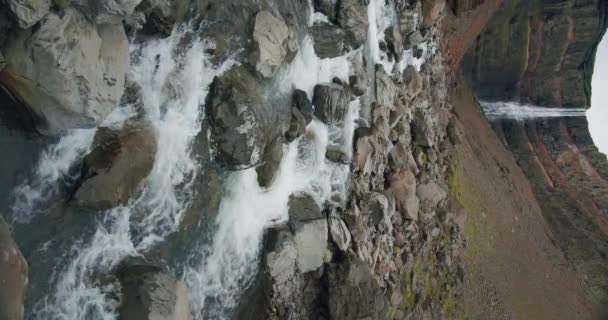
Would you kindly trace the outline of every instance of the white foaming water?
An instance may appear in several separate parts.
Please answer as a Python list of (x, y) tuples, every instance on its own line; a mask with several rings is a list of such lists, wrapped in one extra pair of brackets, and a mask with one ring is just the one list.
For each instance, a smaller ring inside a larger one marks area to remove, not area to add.
[[(262, 239), (265, 229), (271, 225), (288, 221), (288, 199), (291, 194), (302, 192), (310, 193), (320, 205), (337, 193), (344, 196), (348, 186), (349, 166), (334, 163), (324, 159), (328, 144), (338, 145), (348, 156), (352, 156), (352, 141), (359, 112), (359, 100), (351, 103), (342, 127), (327, 126), (317, 120), (310, 123), (305, 135), (284, 147), (284, 155), (274, 183), (267, 190), (258, 185), (256, 172), (254, 168), (231, 174), (225, 186), (225, 194), (222, 199), (215, 224), (217, 229), (210, 246), (201, 249), (203, 256), (202, 262), (192, 262), (184, 272), (184, 278), (190, 290), (190, 301), (193, 319), (225, 319), (236, 306), (240, 295), (256, 274)], [(290, 65), (282, 69), (277, 77), (276, 86), (282, 93), (290, 93), (295, 88), (305, 91), (312, 97), (314, 86), (319, 83), (331, 82), (334, 76), (347, 81), (350, 69), (347, 55), (331, 59), (321, 59), (315, 55), (312, 40), (307, 36), (301, 44), (299, 52)]]
[(385, 30), (391, 26), (395, 25), (396, 21), (396, 12), (393, 0), (389, 0), (387, 6), (384, 0), (371, 0), (368, 5), (368, 44), (371, 58), (374, 64), (381, 64), (387, 74), (392, 74), (395, 64), (395, 60), (388, 57), (387, 53), (380, 49), (380, 42), (385, 40)]
[(322, 83), (332, 82), (333, 78), (337, 77), (348, 83), (349, 73), (349, 64), (347, 55), (334, 58), (321, 59), (315, 54), (313, 40), (307, 35), (302, 42), (295, 58), (286, 68), (281, 69), (277, 77), (277, 85), (282, 93), (291, 92), (294, 88), (302, 90), (308, 93), (309, 98), (312, 97), (315, 85)]
[(89, 241), (85, 239), (74, 245), (69, 262), (54, 277), (54, 289), (35, 306), (35, 318), (40, 319), (116, 319), (117, 301), (110, 296), (117, 294), (113, 285), (95, 286), (95, 276), (108, 272), (125, 257), (138, 255), (163, 239), (177, 228), (191, 197), (191, 186), (200, 167), (191, 154), (192, 141), (199, 131), (202, 116), (200, 107), (203, 103), (211, 80), (225, 69), (213, 69), (209, 64), (205, 55), (205, 44), (185, 27), (175, 31), (168, 39), (147, 41), (133, 49), (131, 75), (142, 87), (146, 114), (156, 129), (158, 148), (153, 169), (145, 182), (140, 196), (130, 201), (127, 206), (114, 209), (102, 214), (93, 237)]
[(513, 102), (491, 102), (481, 101), (480, 103), (485, 114), (489, 120), (510, 119), (522, 121), (530, 119), (543, 118), (568, 117), (582, 117), (586, 116), (586, 109), (580, 108), (549, 108), (530, 105), (525, 105)]
[(66, 179), (73, 179), (76, 177), (68, 177), (69, 171), (75, 163), (79, 162), (89, 150), (91, 144), (95, 133), (95, 129), (76, 129), (70, 131), (55, 143), (42, 152), (39, 159), (34, 172), (19, 185), (14, 189), (14, 202), (11, 208), (11, 213), (10, 217), (13, 223), (26, 223), (30, 221), (32, 217), (44, 210), (42, 205), (58, 193), (61, 184), (59, 180)]

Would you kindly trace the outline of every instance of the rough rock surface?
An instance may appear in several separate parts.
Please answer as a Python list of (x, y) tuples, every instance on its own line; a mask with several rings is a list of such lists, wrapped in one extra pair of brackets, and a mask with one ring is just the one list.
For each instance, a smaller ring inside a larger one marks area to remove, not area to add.
[(314, 106), (314, 115), (325, 124), (338, 124), (342, 123), (346, 114), (350, 100), (349, 90), (338, 84), (330, 83), (317, 84), (314, 89), (314, 94), (312, 103)]
[(145, 320), (191, 320), (188, 298), (188, 292), (184, 283), (154, 267), (136, 265), (134, 266), (125, 267), (118, 271), (118, 275), (121, 283), (123, 297), (119, 312), (122, 319)]
[(218, 160), (224, 165), (230, 168), (246, 168), (254, 166), (260, 163), (267, 144), (273, 141), (267, 131), (276, 129), (275, 127), (269, 128), (265, 126), (266, 122), (271, 123), (272, 119), (268, 113), (270, 109), (267, 99), (259, 94), (261, 89), (257, 79), (246, 69), (242, 67), (235, 67), (213, 82), (207, 101), (206, 111), (209, 117), (213, 142), (217, 150)]
[(113, 24), (93, 25), (85, 16), (75, 9), (67, 8), (62, 15), (50, 13), (40, 22), (40, 26), (33, 31), (29, 30), (16, 31), (9, 39), (3, 51), (7, 64), (0, 76), (0, 82), (23, 100), (40, 121), (38, 129), (45, 133), (56, 134), (71, 128), (91, 127), (99, 124), (118, 104), (123, 92), (125, 76), (129, 63), (129, 52), (127, 38), (122, 25)]
[(256, 15), (253, 35), (254, 47), (252, 51), (251, 60), (257, 72), (262, 76), (268, 78), (274, 76), (278, 69), (285, 61), (288, 55), (292, 56), (295, 49), (295, 43), (288, 27), (282, 20), (274, 16), (269, 11), (261, 11)]
[(128, 200), (133, 197), (143, 181), (149, 174), (153, 166), (157, 148), (155, 130), (148, 124), (128, 124), (118, 130), (104, 127), (99, 128), (95, 136), (91, 152), (84, 158), (80, 184), (74, 196), (75, 203), (79, 206), (95, 209), (106, 209), (127, 204)]
[(32, 26), (43, 18), (47, 13), (48, 15), (53, 0), (7, 0), (8, 6), (11, 10), (18, 24), (22, 29), (26, 29)]
[(24, 304), (25, 294), (28, 283), (28, 267), (27, 263), (13, 240), (7, 225), (0, 215), (0, 268), (2, 271), (0, 274), (0, 319), (5, 320), (19, 320), (24, 318)]
[(591, 78), (593, 70), (595, 52), (608, 24), (607, 10), (608, 5), (605, 1), (596, 0), (574, 5), (575, 1), (560, 1), (536, 0), (534, 1), (505, 1), (495, 16), (465, 58), (463, 69), (481, 99), (516, 101), (551, 107), (571, 107), (578, 108), (590, 106)]

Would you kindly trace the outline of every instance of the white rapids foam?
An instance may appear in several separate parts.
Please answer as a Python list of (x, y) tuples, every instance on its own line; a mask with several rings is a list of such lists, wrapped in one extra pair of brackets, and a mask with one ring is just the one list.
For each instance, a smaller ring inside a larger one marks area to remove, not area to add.
[[(109, 271), (126, 256), (137, 256), (176, 230), (192, 196), (191, 186), (199, 170), (198, 164), (191, 153), (193, 140), (199, 131), (202, 118), (201, 108), (209, 86), (214, 76), (222, 72), (223, 68), (216, 69), (210, 65), (205, 54), (205, 42), (190, 35), (187, 27), (182, 27), (166, 39), (148, 41), (132, 48), (131, 77), (142, 86), (146, 114), (156, 129), (158, 148), (153, 169), (143, 185), (141, 195), (131, 200), (127, 206), (116, 208), (100, 215), (97, 229), (91, 239), (82, 239), (75, 244), (66, 265), (55, 271), (53, 278), (54, 288), (49, 288), (49, 294), (35, 305), (35, 319), (95, 319), (112, 320), (117, 318), (116, 310), (117, 302), (112, 296), (117, 294), (113, 285), (95, 285), (95, 276)], [(185, 46), (183, 39), (192, 38)]]
[(76, 177), (69, 177), (69, 172), (77, 162), (79, 162), (89, 150), (92, 141), (95, 133), (95, 129), (76, 129), (68, 132), (57, 141), (42, 152), (36, 165), (34, 172), (18, 185), (13, 192), (14, 201), (11, 207), (10, 218), (12, 223), (27, 223), (37, 214), (44, 210), (44, 204), (59, 192), (60, 182), (61, 179), (73, 179)]
[(522, 121), (530, 119), (543, 118), (570, 117), (582, 117), (586, 116), (586, 109), (582, 108), (550, 108), (521, 104), (514, 102), (493, 102), (481, 101), (480, 103), (485, 114), (489, 120), (510, 119)]
[[(334, 194), (345, 195), (348, 185), (350, 166), (333, 163), (325, 159), (325, 153), (328, 145), (332, 144), (340, 146), (348, 156), (352, 156), (352, 141), (359, 112), (359, 99), (351, 103), (342, 127), (328, 126), (314, 119), (309, 125), (306, 134), (293, 142), (284, 146), (284, 155), (276, 178), (272, 186), (267, 189), (259, 187), (255, 168), (232, 173), (225, 185), (225, 194), (221, 201), (218, 217), (215, 222), (216, 231), (211, 245), (201, 249), (203, 253), (202, 262), (193, 263), (184, 270), (184, 278), (190, 290), (190, 301), (194, 319), (224, 319), (228, 317), (230, 310), (237, 306), (239, 296), (251, 281), (256, 272), (264, 230), (271, 225), (288, 221), (288, 199), (291, 194), (302, 192), (310, 193), (321, 204), (331, 199)], [(286, 93), (296, 88), (306, 91), (311, 98), (315, 84), (329, 82), (336, 76), (347, 81), (349, 73), (349, 64), (346, 56), (329, 59), (319, 59), (314, 52), (311, 39), (307, 36), (301, 44), (299, 52), (291, 64), (280, 71), (276, 83), (278, 89)]]

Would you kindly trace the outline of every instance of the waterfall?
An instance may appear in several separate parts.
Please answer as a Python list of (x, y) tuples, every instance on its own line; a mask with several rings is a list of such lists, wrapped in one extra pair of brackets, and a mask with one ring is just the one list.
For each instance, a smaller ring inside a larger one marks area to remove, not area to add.
[(199, 165), (192, 155), (192, 143), (201, 126), (203, 103), (212, 79), (230, 66), (231, 61), (215, 69), (207, 60), (205, 53), (207, 44), (195, 36), (195, 31), (186, 26), (181, 26), (167, 39), (149, 40), (131, 48), (132, 63), (130, 75), (142, 88), (146, 115), (155, 127), (158, 148), (153, 169), (143, 184), (141, 194), (126, 205), (98, 214), (97, 229), (90, 239), (83, 238), (75, 242), (73, 248), (59, 264), (52, 277), (52, 288), (48, 288), (48, 294), (34, 305), (33, 317), (37, 319), (116, 319), (117, 300), (112, 296), (117, 294), (114, 283), (104, 283), (95, 277), (108, 272), (126, 257), (140, 255), (176, 230), (192, 196), (192, 184), (200, 170)]
[[(316, 120), (310, 123), (304, 136), (284, 146), (284, 154), (274, 184), (269, 189), (259, 188), (255, 168), (231, 173), (225, 185), (225, 193), (221, 201), (218, 217), (215, 222), (216, 230), (211, 244), (202, 247), (203, 258), (187, 265), (184, 271), (184, 278), (190, 290), (190, 301), (194, 319), (226, 319), (237, 305), (239, 296), (251, 281), (257, 270), (264, 231), (268, 226), (288, 221), (288, 200), (290, 195), (301, 192), (310, 193), (320, 205), (337, 193), (344, 195), (347, 189), (350, 170), (349, 166), (330, 162), (324, 158), (328, 144), (340, 145), (348, 155), (352, 155), (352, 142), (360, 102), (356, 100), (350, 104), (343, 127), (328, 126)], [(316, 83), (329, 82), (335, 77), (348, 79), (349, 65), (346, 56), (329, 59), (319, 59), (314, 52), (311, 39), (307, 37), (303, 40), (298, 53), (291, 64), (285, 67), (277, 77), (276, 88), (284, 93), (291, 93), (294, 88), (304, 90), (311, 96)]]
[(485, 114), (489, 120), (511, 119), (521, 121), (532, 119), (545, 118), (568, 117), (582, 117), (586, 116), (586, 109), (582, 108), (551, 108), (520, 104), (515, 102), (493, 102), (481, 101), (480, 103)]

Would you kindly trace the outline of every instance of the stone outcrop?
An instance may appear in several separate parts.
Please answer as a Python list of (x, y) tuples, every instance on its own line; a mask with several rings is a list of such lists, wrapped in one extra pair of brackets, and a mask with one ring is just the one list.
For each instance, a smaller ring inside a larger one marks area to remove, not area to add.
[(25, 294), (28, 283), (28, 265), (15, 243), (3, 218), (0, 215), (0, 268), (2, 271), (0, 275), (0, 320), (21, 320), (24, 316), (24, 304)]
[(481, 99), (515, 101), (550, 107), (567, 107), (582, 108), (590, 105), (591, 83), (596, 48), (608, 25), (608, 3), (599, 0), (589, 1), (580, 5), (574, 1), (567, 0), (557, 1), (535, 0), (537, 1), (505, 1), (466, 57), (463, 68)]
[[(604, 1), (591, 1), (581, 4), (570, 1), (510, 1), (504, 3), (464, 59), (462, 70), (481, 100), (494, 101), (514, 101), (544, 107), (586, 108), (590, 105), (591, 79), (597, 46), (608, 25), (608, 3)], [(559, 118), (555, 119), (534, 119), (524, 122), (500, 120), (492, 124), (502, 143), (510, 149), (529, 180), (537, 197), (545, 219), (563, 254), (575, 269), (596, 305), (608, 295), (608, 288), (603, 285), (608, 277), (605, 265), (606, 246), (600, 243), (607, 237), (605, 216), (608, 203), (606, 175), (607, 161), (592, 144), (586, 120), (582, 118)]]
[(102, 127), (97, 130), (90, 153), (84, 157), (79, 185), (74, 195), (74, 202), (79, 206), (94, 209), (107, 209), (121, 205), (125, 205), (135, 195), (143, 181), (149, 174), (154, 164), (157, 147), (155, 130), (149, 123), (129, 123), (120, 129)]
[(188, 292), (184, 283), (165, 273), (159, 268), (145, 265), (134, 265), (122, 268), (118, 271), (118, 275), (122, 289), (122, 302), (119, 311), (121, 319), (146, 320), (156, 320), (160, 319), (173, 320), (191, 320), (188, 298)]
[(268, 131), (278, 129), (274, 127), (268, 127), (264, 124), (271, 121), (270, 112), (271, 108), (268, 101), (260, 93), (262, 89), (257, 79), (246, 69), (242, 67), (235, 67), (213, 82), (208, 96), (206, 110), (209, 117), (212, 137), (212, 141), (217, 150), (217, 161), (230, 168), (247, 168), (260, 164), (262, 160), (262, 155), (267, 145), (274, 140)]
[(25, 29), (29, 28), (42, 19), (45, 15), (49, 13), (52, 4), (52, 0), (11, 0), (7, 1), (8, 6), (13, 14), (14, 18), (17, 22), (20, 28)]
[(92, 127), (98, 125), (111, 112), (116, 108), (122, 95), (129, 61), (129, 52), (127, 38), (122, 24), (109, 24), (95, 25), (76, 9), (68, 8), (61, 14), (51, 12), (42, 19), (37, 28), (30, 30), (15, 30), (2, 50), (7, 64), (0, 75), (0, 82), (22, 100), (38, 121), (38, 130), (44, 133), (56, 134), (72, 128)]
[(292, 59), (295, 54), (295, 40), (286, 24), (280, 19), (274, 16), (269, 11), (261, 11), (256, 15), (253, 35), (254, 47), (252, 51), (250, 60), (255, 67), (256, 71), (263, 77), (269, 78), (275, 75), (278, 69), (290, 55)]

